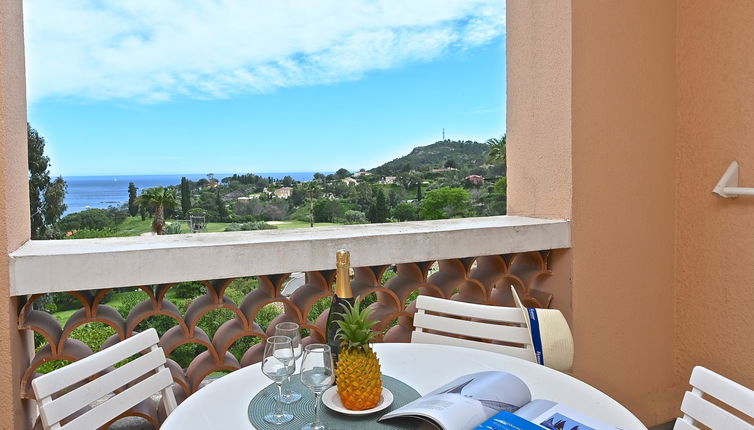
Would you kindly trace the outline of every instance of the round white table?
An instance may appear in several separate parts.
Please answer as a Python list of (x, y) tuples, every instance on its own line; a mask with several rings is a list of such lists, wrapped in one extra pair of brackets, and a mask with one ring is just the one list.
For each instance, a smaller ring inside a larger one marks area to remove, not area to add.
[[(646, 430), (645, 426), (625, 408), (607, 395), (585, 383), (565, 374), (531, 362), (491, 352), (452, 346), (400, 343), (374, 344), (384, 374), (401, 380), (423, 395), (456, 378), (471, 373), (488, 370), (502, 370), (516, 375), (526, 383), (531, 391), (533, 399), (545, 399), (555, 401), (602, 421), (626, 430)], [(247, 417), (247, 408), (250, 401), (257, 393), (272, 382), (262, 374), (259, 363), (226, 375), (202, 388), (179, 405), (163, 424), (160, 430), (175, 430), (202, 429), (207, 430), (254, 429)]]

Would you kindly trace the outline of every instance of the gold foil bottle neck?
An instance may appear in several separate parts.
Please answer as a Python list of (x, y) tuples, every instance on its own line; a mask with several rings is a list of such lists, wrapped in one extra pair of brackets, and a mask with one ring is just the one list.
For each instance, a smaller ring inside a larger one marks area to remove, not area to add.
[(336, 252), (336, 266), (339, 270), (342, 267), (350, 268), (350, 252), (345, 249), (341, 249)]
[(336, 285), (335, 294), (340, 298), (352, 298), (353, 295), (350, 283), (350, 251), (343, 249), (336, 251)]

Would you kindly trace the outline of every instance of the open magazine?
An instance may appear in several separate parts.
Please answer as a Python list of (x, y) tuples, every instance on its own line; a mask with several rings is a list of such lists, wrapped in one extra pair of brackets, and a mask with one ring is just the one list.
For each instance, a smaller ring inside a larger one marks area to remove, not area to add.
[(486, 371), (460, 377), (416, 400), (381, 417), (379, 421), (400, 417), (414, 417), (426, 420), (443, 430), (539, 430), (543, 429), (562, 430), (614, 430), (618, 428), (603, 423), (548, 400), (532, 400), (530, 390), (522, 380), (511, 374), (499, 371)]

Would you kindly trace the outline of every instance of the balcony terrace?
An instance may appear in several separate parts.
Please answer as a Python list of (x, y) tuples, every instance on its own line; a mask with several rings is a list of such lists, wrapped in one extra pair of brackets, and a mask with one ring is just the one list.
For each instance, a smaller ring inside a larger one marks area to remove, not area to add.
[[(754, 386), (754, 347), (750, 328), (754, 312), (754, 238), (751, 232), (753, 199), (722, 199), (709, 192), (732, 160), (740, 162), (742, 186), (754, 186), (754, 146), (748, 144), (754, 134), (754, 3), (739, 0), (722, 3), (711, 0), (679, 1), (512, 1), (507, 4), (508, 154), (508, 209), (515, 216), (281, 232), (273, 231), (51, 242), (29, 241), (24, 50), (21, 0), (0, 1), (0, 244), (0, 313), (0, 399), (6, 407), (0, 415), (4, 428), (29, 429), (36, 416), (28, 384), (42, 363), (56, 359), (76, 360), (92, 350), (69, 336), (76, 327), (96, 321), (109, 325), (116, 334), (107, 343), (130, 336), (139, 323), (159, 313), (173, 319), (177, 325), (162, 335), (161, 344), (169, 352), (188, 342), (207, 347), (185, 367), (170, 365), (179, 395), (190, 396), (213, 371), (237, 369), (259, 360), (259, 348), (251, 347), (238, 358), (228, 350), (241, 337), (263, 338), (269, 333), (255, 321), (261, 307), (276, 302), (282, 311), (277, 320), (296, 320), (310, 330), (309, 341), (322, 339), (322, 320), (308, 318), (316, 300), (330, 295), (335, 248), (351, 248), (357, 294), (374, 295), (386, 341), (403, 342), (411, 330), (412, 292), (504, 306), (510, 298), (500, 288), (513, 283), (531, 304), (562, 309), (573, 331), (576, 352), (572, 374), (612, 396), (650, 427), (675, 418), (693, 365), (703, 365), (750, 387)], [(64, 325), (32, 305), (42, 294), (67, 291), (81, 302), (83, 308)], [(100, 302), (110, 288), (138, 287), (149, 296), (125, 317)], [(200, 280), (208, 292), (181, 311), (165, 297), (175, 282)], [(196, 326), (203, 315), (224, 308), (233, 314), (211, 337)], [(259, 285), (236, 302), (224, 293), (233, 279), (252, 276)], [(305, 285), (288, 297), (280, 293), (288, 273), (306, 272)], [(48, 345), (34, 352), (32, 331), (46, 339)]]
[[(524, 301), (532, 306), (549, 307), (553, 294), (546, 285), (559, 250), (570, 246), (569, 222), (503, 216), (472, 220), (466, 219), (276, 231), (121, 238), (109, 240), (30, 241), (11, 254), (13, 294), (23, 298), (17, 328), (37, 332), (47, 343), (36, 352), (21, 379), (21, 397), (34, 399), (30, 384), (40, 367), (53, 360), (75, 361), (93, 353), (89, 345), (70, 336), (76, 328), (94, 321), (112, 326), (116, 334), (99, 345), (100, 349), (133, 335), (139, 324), (158, 314), (174, 319), (173, 327), (161, 334), (160, 344), (169, 356), (184, 344), (193, 343), (207, 347), (183, 369), (175, 360), (168, 361), (176, 383), (176, 398), (184, 399), (199, 389), (205, 379), (215, 372), (232, 371), (261, 361), (262, 343), (249, 348), (238, 358), (229, 349), (242, 338), (263, 339), (273, 334), (275, 323), (291, 320), (310, 332), (304, 343), (323, 343), (327, 310), (312, 321), (308, 317), (318, 300), (331, 297), (335, 273), (333, 256), (338, 248), (348, 247), (353, 253), (354, 279), (352, 283), (354, 294), (364, 297), (375, 295), (375, 317), (380, 323), (375, 327), (386, 334), (377, 341), (409, 342), (417, 293), (470, 302), (514, 306), (507, 286), (515, 285)], [(52, 315), (33, 306), (40, 297), (50, 292), (66, 292), (80, 301), (82, 306), (62, 326)], [(133, 307), (126, 318), (100, 301), (114, 288), (138, 286), (149, 298)], [(165, 296), (176, 282), (202, 280), (207, 292), (191, 302), (183, 312)], [(254, 276), (259, 284), (236, 303), (224, 293), (236, 278)], [(202, 317), (221, 308), (233, 312), (211, 337), (197, 325)], [(296, 271), (306, 272), (306, 282), (287, 297), (281, 293), (289, 273)], [(257, 322), (259, 313), (269, 304), (277, 304), (283, 312), (264, 327)], [(382, 275), (390, 269), (396, 274), (388, 280)]]

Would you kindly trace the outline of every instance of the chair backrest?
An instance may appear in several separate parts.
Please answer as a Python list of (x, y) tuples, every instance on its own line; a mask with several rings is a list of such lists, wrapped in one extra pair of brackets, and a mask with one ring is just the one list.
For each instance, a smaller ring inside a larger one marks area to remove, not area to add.
[[(414, 317), (415, 330), (412, 334), (411, 342), (462, 346), (500, 353), (535, 362), (536, 358), (529, 331), (528, 322), (520, 308), (493, 306), (467, 303), (421, 295), (416, 300), (417, 312)], [(505, 344), (493, 343), (489, 341), (506, 343)]]
[(681, 407), (684, 416), (676, 420), (673, 430), (698, 430), (697, 422), (713, 430), (725, 430), (729, 429), (742, 430), (754, 430), (754, 426), (727, 410), (707, 400), (704, 396), (710, 396), (729, 406), (729, 410), (738, 410), (741, 416), (749, 415), (751, 421), (754, 417), (754, 391), (701, 366), (696, 366), (692, 372), (690, 382), (692, 390), (685, 393)]
[[(34, 379), (32, 384), (44, 428), (49, 429), (95, 429), (105, 424), (152, 395), (161, 391), (166, 413), (170, 413), (177, 406), (171, 387), (173, 381), (170, 371), (165, 366), (166, 360), (163, 350), (157, 345), (159, 340), (157, 333), (153, 327), (143, 332), (85, 358)], [(88, 379), (107, 370), (116, 364), (144, 350), (149, 352), (92, 380)], [(79, 412), (96, 401), (120, 388), (124, 389), (105, 401), (82, 413)], [(61, 421), (77, 413), (81, 413), (63, 426)], [(131, 387), (123, 387), (132, 383)]]

